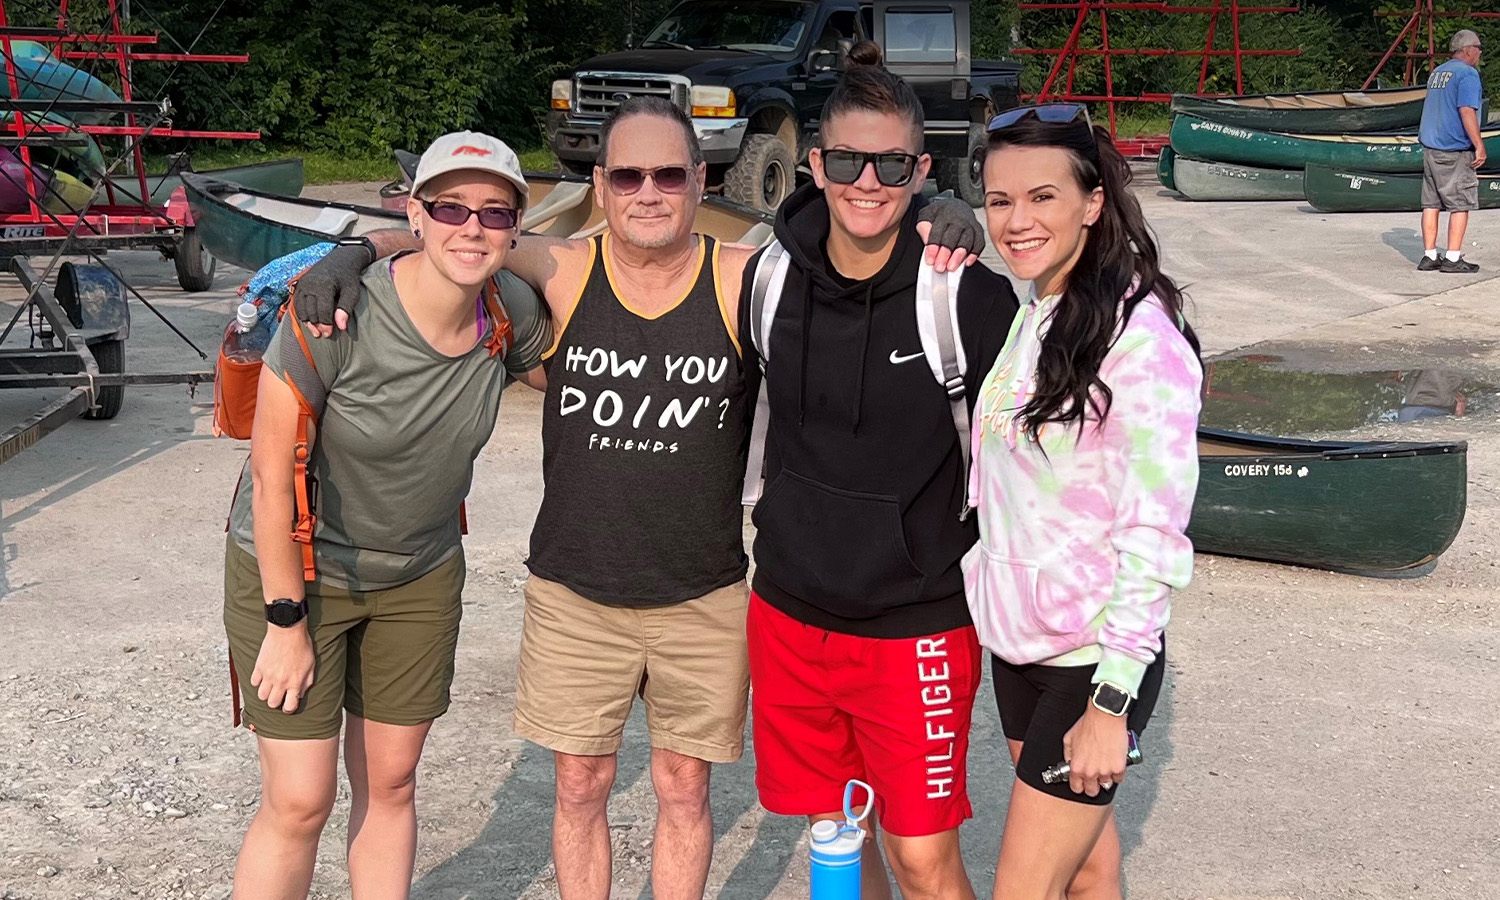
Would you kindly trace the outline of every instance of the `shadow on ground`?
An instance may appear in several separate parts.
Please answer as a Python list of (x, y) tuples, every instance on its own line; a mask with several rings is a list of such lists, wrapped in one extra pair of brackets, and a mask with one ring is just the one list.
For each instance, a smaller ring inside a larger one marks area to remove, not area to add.
[[(495, 797), (492, 817), (474, 842), (421, 877), (412, 889), (412, 900), (514, 900), (524, 895), (555, 897), (550, 868), (550, 834), (553, 793), (553, 764), (550, 754), (529, 743)], [(976, 816), (964, 825), (961, 834), (966, 867), (979, 897), (988, 897), (993, 883), (996, 857), (1013, 776), (988, 677), (981, 684), (975, 708), (969, 763), (970, 798)], [(805, 852), (797, 850), (806, 826), (798, 819), (767, 814), (760, 822), (717, 896), (723, 900), (770, 900), (790, 874), (805, 876)], [(1146, 761), (1132, 770), (1128, 788), (1122, 792), (1117, 811), (1126, 860), (1141, 845), (1145, 826), (1157, 801), (1160, 777), (1172, 761), (1173, 676), (1169, 674), (1149, 729), (1141, 741)], [(737, 764), (715, 767), (712, 790), (717, 853), (725, 853), (725, 835), (744, 814), (757, 808), (751, 747)], [(637, 708), (628, 725), (614, 790), (616, 798), (648, 775), (648, 740), (641, 711)], [(614, 828), (617, 885), (620, 881), (620, 840)], [(635, 900), (650, 900), (652, 892), (648, 881)]]
[(1402, 227), (1391, 229), (1382, 234), (1383, 243), (1400, 253), (1412, 264), (1416, 265), (1423, 255), (1424, 249), (1422, 236), (1419, 231), (1411, 228)]

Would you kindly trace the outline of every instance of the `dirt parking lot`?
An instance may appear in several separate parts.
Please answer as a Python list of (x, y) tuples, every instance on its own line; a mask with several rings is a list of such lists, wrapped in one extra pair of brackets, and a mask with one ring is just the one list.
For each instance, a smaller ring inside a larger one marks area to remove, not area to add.
[[(1119, 804), (1132, 898), (1500, 898), (1500, 566), (1500, 423), (1493, 397), (1472, 399), (1475, 415), (1368, 427), (1360, 433), (1400, 439), (1469, 441), (1469, 508), (1465, 528), (1432, 575), (1412, 581), (1375, 580), (1200, 555), (1194, 584), (1175, 598), (1166, 690)], [(254, 739), (232, 728), (220, 602), (225, 513), (249, 445), (211, 436), (208, 391), (132, 388), (117, 420), (71, 423), (0, 468), (0, 899), (228, 898), (236, 848), (258, 799)], [(1416, 273), (1416, 215), (1323, 216), (1294, 203), (1195, 205), (1172, 200), (1148, 181), (1139, 192), (1165, 247), (1168, 271), (1188, 283), (1208, 354), (1267, 354), (1309, 371), (1360, 372), (1445, 365), (1500, 384), (1500, 236), (1500, 216), (1476, 215), (1469, 254), (1485, 268), (1473, 278)], [(512, 387), (476, 473), (466, 548), (469, 578), (452, 711), (435, 726), (421, 771), (417, 899), (556, 898), (550, 862), (551, 760), (510, 732), (526, 538), (540, 495), (539, 396)], [(715, 773), (716, 851), (709, 894), (729, 900), (793, 900), (807, 895), (804, 825), (757, 807), (751, 756)], [(976, 816), (962, 832), (970, 872), (981, 895), (988, 895), (1011, 776), (992, 701), (982, 691), (969, 766)], [(610, 810), (619, 900), (646, 898), (653, 807), (640, 714), (631, 725)], [(211, 293), (177, 292), (171, 266), (141, 252), (111, 258), (203, 348), (213, 347), (245, 272), (222, 270)], [(132, 371), (187, 369), (206, 365), (138, 306), (126, 359)], [(324, 839), (314, 897), (344, 897), (342, 803)], [(0, 392), (0, 425), (7, 426), (45, 402), (45, 392)], [(371, 200), (369, 185), (321, 189), (324, 196)], [(0, 316), (12, 315), (17, 287), (0, 283)]]

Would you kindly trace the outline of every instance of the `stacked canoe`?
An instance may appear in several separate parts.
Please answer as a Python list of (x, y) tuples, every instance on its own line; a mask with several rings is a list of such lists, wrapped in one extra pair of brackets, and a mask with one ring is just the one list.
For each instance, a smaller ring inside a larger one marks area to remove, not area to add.
[[(177, 172), (145, 176), (149, 196), (142, 199), (138, 176), (109, 176), (104, 155), (96, 139), (80, 130), (52, 134), (47, 142), (36, 141), (29, 148), (30, 167), (22, 162), (22, 154), (14, 147), (0, 147), (0, 214), (26, 213), (33, 197), (47, 211), (59, 214), (80, 212), (92, 203), (105, 202), (107, 186), (117, 204), (163, 206), (182, 182)], [(92, 75), (57, 59), (42, 43), (14, 39), (8, 46), (21, 99), (116, 104), (121, 98), (112, 88)], [(300, 158), (221, 170), (214, 174), (221, 179), (296, 196), (303, 187), (303, 167)], [(17, 115), (24, 115), (27, 124), (64, 126), (98, 125), (113, 113), (75, 108), (69, 113), (11, 113), (0, 115), (0, 133), (14, 133)], [(0, 76), (0, 97), (10, 97), (10, 80)]]
[[(1340, 199), (1372, 185), (1352, 179), (1362, 173), (1382, 173), (1377, 208), (1415, 208), (1419, 191), (1423, 149), (1417, 136), (1426, 88), (1212, 98), (1180, 95), (1174, 98), (1170, 142), (1158, 169), (1170, 168), (1170, 188), (1193, 200), (1308, 200), (1321, 209), (1326, 195), (1334, 208), (1376, 208), (1362, 205), (1368, 193)], [(1500, 153), (1500, 127), (1482, 132), (1490, 154)], [(1500, 203), (1500, 185), (1488, 184), (1482, 193)]]

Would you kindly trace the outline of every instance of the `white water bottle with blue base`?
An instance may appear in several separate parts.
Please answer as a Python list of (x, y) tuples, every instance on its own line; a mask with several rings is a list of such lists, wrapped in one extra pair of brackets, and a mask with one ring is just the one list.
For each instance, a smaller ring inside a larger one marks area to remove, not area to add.
[[(810, 852), (811, 900), (859, 900), (861, 893), (861, 863), (862, 849), (867, 832), (860, 826), (873, 808), (873, 790), (863, 782), (852, 780), (846, 786), (843, 803), (845, 821), (841, 823), (831, 820), (819, 821), (812, 826)], [(863, 788), (867, 799), (863, 809), (856, 817), (852, 804), (855, 788)]]

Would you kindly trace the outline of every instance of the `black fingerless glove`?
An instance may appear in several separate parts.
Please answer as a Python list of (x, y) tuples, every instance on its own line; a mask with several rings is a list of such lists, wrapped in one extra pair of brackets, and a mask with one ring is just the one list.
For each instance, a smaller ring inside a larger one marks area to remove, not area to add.
[(295, 314), (299, 320), (318, 325), (334, 325), (334, 313), (338, 308), (349, 312), (359, 299), (362, 271), (373, 262), (371, 251), (367, 247), (358, 245), (342, 245), (335, 248), (298, 278), (294, 296)]
[(926, 243), (944, 247), (948, 249), (962, 249), (976, 256), (983, 251), (985, 244), (984, 232), (972, 209), (966, 202), (954, 198), (949, 191), (927, 202), (918, 212), (918, 222), (930, 222), (932, 227)]

